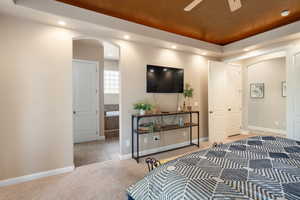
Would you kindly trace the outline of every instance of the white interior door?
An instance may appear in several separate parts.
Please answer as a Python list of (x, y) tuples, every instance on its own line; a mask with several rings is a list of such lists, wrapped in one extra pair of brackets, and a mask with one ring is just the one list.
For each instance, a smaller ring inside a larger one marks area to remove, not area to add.
[(242, 93), (241, 86), (242, 88), (241, 67), (235, 66), (220, 62), (210, 61), (209, 66), (209, 84), (208, 82), (209, 90), (209, 141), (213, 143), (215, 142), (219, 143), (224, 141), (224, 139), (230, 135), (240, 134), (241, 120)]
[(299, 46), (295, 46), (289, 53), (287, 59), (288, 57), (288, 66), (287, 87), (287, 120), (288, 125), (287, 128), (288, 138), (294, 139), (296, 140), (300, 140), (300, 86), (300, 78), (299, 80), (300, 72), (300, 48)]
[(227, 64), (227, 76), (228, 82), (227, 80), (228, 101), (228, 106), (227, 131), (227, 136), (236, 135), (241, 133), (242, 115), (242, 84), (241, 67), (239, 66), (235, 66)]
[(98, 72), (98, 63), (96, 62), (80, 60), (73, 60), (73, 107), (74, 139), (74, 143), (78, 143), (83, 142), (97, 140), (99, 137), (99, 123), (98, 100), (99, 79)]
[(227, 68), (226, 64), (220, 62), (210, 61), (209, 66), (209, 78), (208, 87), (209, 99), (208, 97), (209, 105), (209, 141), (213, 143), (216, 142), (218, 143), (223, 142), (226, 136), (227, 120), (227, 97), (228, 99), (227, 89), (226, 84), (227, 86)]

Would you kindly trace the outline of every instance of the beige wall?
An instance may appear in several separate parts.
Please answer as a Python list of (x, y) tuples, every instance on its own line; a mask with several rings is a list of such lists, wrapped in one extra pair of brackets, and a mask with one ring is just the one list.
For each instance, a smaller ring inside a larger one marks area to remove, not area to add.
[[(0, 17), (0, 26), (6, 28), (0, 29), (0, 58), (1, 62), (0, 71), (1, 112), (0, 121), (0, 180), (66, 167), (73, 165), (72, 101), (72, 46), (73, 38), (81, 34), (64, 29), (10, 17)], [(151, 47), (141, 44), (125, 41), (114, 41), (121, 46), (121, 58), (120, 62), (121, 78), (121, 98), (122, 102), (121, 109), (121, 122), (122, 154), (130, 153), (130, 146), (125, 143), (130, 141), (131, 134), (130, 115), (135, 112), (132, 108), (132, 104), (140, 100), (147, 99), (153, 103), (153, 95), (145, 93), (146, 64), (154, 64), (185, 68), (185, 81), (191, 83), (195, 90), (195, 95), (193, 101), (200, 105), (194, 108), (201, 111), (201, 136), (207, 136), (207, 59), (200, 56), (166, 49)], [(155, 97), (163, 110), (173, 110), (177, 108), (177, 94), (159, 94)], [(181, 133), (167, 136), (158, 144), (154, 144), (154, 147), (185, 140)]]
[[(119, 62), (116, 60), (104, 60), (104, 70), (120, 71), (119, 70)], [(104, 94), (104, 104), (119, 104), (119, 94)]]
[(0, 58), (1, 62), (0, 69), (0, 108), (1, 112), (0, 119), (0, 180), (26, 175), (38, 172), (73, 166), (72, 109), (72, 38), (74, 34), (70, 31), (64, 29), (33, 23), (27, 21), (4, 16), (0, 16)]
[[(249, 125), (250, 126), (265, 128), (286, 131), (286, 98), (281, 97), (281, 81), (286, 80), (286, 67), (285, 52), (278, 52), (274, 53), (253, 58), (244, 60), (240, 63), (243, 67), (243, 128), (247, 129)], [(265, 99), (250, 99), (250, 84), (255, 82), (265, 82)]]
[[(137, 112), (133, 110), (133, 104), (137, 102), (137, 101), (146, 100), (150, 102), (154, 102), (154, 96), (162, 110), (171, 110), (173, 111), (177, 109), (177, 94), (157, 94), (155, 95), (146, 93), (146, 65), (149, 64), (167, 66), (180, 68), (184, 68), (185, 72), (185, 81), (191, 84), (195, 91), (193, 102), (197, 102), (199, 106), (195, 107), (196, 110), (200, 110), (201, 114), (201, 137), (207, 136), (208, 128), (207, 109), (208, 105), (207, 98), (207, 84), (208, 60), (201, 56), (166, 49), (150, 47), (146, 45), (123, 41), (119, 42), (121, 49), (120, 65), (121, 77), (121, 128), (122, 154), (126, 154), (130, 153), (131, 123), (131, 114)], [(141, 144), (142, 148), (149, 148), (172, 144), (186, 140), (184, 135), (184, 129), (177, 134), (162, 134), (162, 140), (159, 142), (152, 145), (149, 144), (152, 139), (152, 135), (145, 136), (149, 140), (147, 144), (143, 143)], [(143, 137), (141, 141), (144, 141)]]
[(100, 116), (99, 114), (100, 120), (99, 118), (100, 131), (99, 135), (104, 135), (104, 102), (103, 81), (103, 75), (104, 55), (104, 50), (102, 44), (98, 43), (100, 42), (96, 40), (86, 39), (81, 39), (79, 40), (74, 40), (73, 43), (73, 58), (76, 59), (88, 60), (93, 61), (97, 61), (99, 64), (99, 110)]
[[(265, 83), (265, 98), (261, 99), (256, 99), (248, 98), (248, 126), (252, 126), (265, 128), (286, 130), (286, 98), (282, 97), (281, 90), (281, 83), (286, 80), (286, 75), (285, 58), (278, 58), (264, 61), (248, 66), (248, 87), (252, 83)], [(249, 88), (245, 91), (249, 92)]]

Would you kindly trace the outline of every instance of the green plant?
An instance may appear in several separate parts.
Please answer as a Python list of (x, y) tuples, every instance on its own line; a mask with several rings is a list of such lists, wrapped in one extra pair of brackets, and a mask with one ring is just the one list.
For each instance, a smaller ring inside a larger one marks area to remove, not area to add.
[(135, 104), (134, 105), (134, 109), (137, 110), (141, 110), (150, 111), (153, 107), (151, 104), (147, 103), (137, 103)]
[(186, 83), (185, 86), (185, 90), (184, 88), (183, 94), (184, 98), (192, 98), (193, 97), (193, 93), (194, 89), (192, 88), (191, 88), (190, 84)]

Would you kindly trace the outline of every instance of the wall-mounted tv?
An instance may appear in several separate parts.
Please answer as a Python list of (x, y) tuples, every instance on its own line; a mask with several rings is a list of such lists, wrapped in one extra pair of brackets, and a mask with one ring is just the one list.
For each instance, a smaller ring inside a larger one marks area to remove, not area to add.
[(147, 65), (147, 93), (181, 93), (183, 92), (184, 84), (184, 70), (175, 68), (159, 66), (151, 65)]

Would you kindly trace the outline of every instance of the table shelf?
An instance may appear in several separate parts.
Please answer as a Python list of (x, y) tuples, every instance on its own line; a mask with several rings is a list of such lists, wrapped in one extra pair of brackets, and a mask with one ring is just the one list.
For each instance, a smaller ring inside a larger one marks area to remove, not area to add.
[(189, 126), (195, 127), (199, 125), (195, 123), (189, 124), (191, 123), (185, 123), (185, 125), (184, 126), (174, 125), (167, 125), (163, 126), (159, 129), (157, 129), (153, 131), (137, 130), (135, 128), (135, 133), (142, 134), (147, 134), (159, 132), (172, 131), (170, 130), (185, 129), (191, 127)]
[[(156, 114), (136, 115), (132, 115), (132, 158), (139, 162), (140, 157), (144, 157), (160, 153), (165, 152), (165, 151), (161, 151), (150, 154), (140, 156), (140, 136), (152, 133), (160, 133), (172, 131), (172, 130), (183, 129), (189, 128), (189, 133), (190, 131), (189, 138), (190, 144), (180, 148), (182, 148), (190, 146), (194, 146), (194, 145), (199, 147), (200, 145), (199, 116), (199, 111), (189, 111), (185, 112), (178, 112), (160, 113)], [(188, 115), (189, 117), (189, 122), (185, 123), (184, 122), (184, 126), (179, 126), (179, 124), (167, 125), (163, 125), (159, 128), (152, 131), (153, 130), (140, 130), (140, 126), (139, 121), (144, 118), (154, 118), (163, 119), (163, 117), (170, 116), (179, 116), (182, 115)], [(192, 132), (193, 127), (197, 127), (197, 131), (198, 141), (196, 145), (192, 141)], [(197, 114), (197, 123), (193, 123), (193, 114)], [(172, 149), (166, 150), (168, 151), (175, 150), (179, 148), (175, 148), (176, 149)]]

